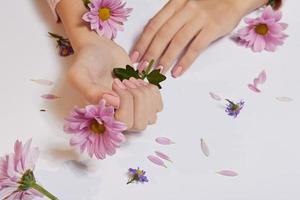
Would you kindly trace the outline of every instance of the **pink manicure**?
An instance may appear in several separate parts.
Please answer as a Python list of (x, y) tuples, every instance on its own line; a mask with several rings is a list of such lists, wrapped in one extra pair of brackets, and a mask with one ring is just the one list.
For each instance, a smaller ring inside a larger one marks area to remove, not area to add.
[(145, 81), (140, 79), (136, 80), (141, 84), (145, 86), (147, 86), (149, 84)]
[(125, 85), (126, 86), (133, 89), (136, 88), (137, 88), (135, 84), (134, 84), (130, 81), (126, 79), (124, 80), (123, 81), (123, 82)]
[(149, 63), (148, 61), (143, 61), (138, 67), (138, 69), (140, 73), (148, 67)]
[(164, 69), (164, 66), (162, 65), (160, 65), (156, 68), (159, 69), (160, 69), (160, 73), (162, 73)]
[(172, 74), (174, 78), (176, 78), (181, 75), (183, 68), (181, 66), (177, 66), (173, 71), (172, 69)]
[(120, 80), (116, 78), (115, 80), (114, 78), (114, 82), (119, 88), (123, 89), (126, 89), (126, 87)]
[(137, 86), (141, 86), (141, 84), (136, 78), (132, 77), (128, 80), (130, 81)]
[(132, 62), (132, 63), (136, 63), (139, 57), (139, 52), (138, 51), (134, 51), (131, 55), (130, 58)]

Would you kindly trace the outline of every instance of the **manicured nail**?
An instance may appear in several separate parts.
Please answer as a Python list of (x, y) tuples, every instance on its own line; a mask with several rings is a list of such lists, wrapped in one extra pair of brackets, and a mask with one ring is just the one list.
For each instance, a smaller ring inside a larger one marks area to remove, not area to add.
[(116, 108), (119, 108), (120, 102), (120, 98), (118, 97), (113, 96), (109, 94), (105, 94), (102, 96), (106, 101), (107, 103)]
[(123, 81), (124, 85), (128, 87), (133, 89), (136, 88), (137, 88), (135, 84), (134, 84), (130, 81), (126, 79), (124, 80)]
[(177, 66), (173, 71), (172, 69), (172, 75), (175, 79), (176, 78), (181, 75), (183, 68), (181, 66)]
[(141, 84), (145, 86), (147, 86), (149, 83), (141, 79), (136, 80)]
[(132, 63), (136, 63), (139, 57), (140, 53), (138, 51), (135, 51), (131, 54), (130, 58), (132, 62)]
[(142, 86), (140, 82), (135, 78), (134, 77), (130, 77), (129, 81), (130, 81), (137, 86)]
[(138, 69), (140, 73), (148, 67), (149, 63), (148, 61), (143, 61), (138, 67)]
[(114, 78), (114, 82), (119, 88), (123, 89), (126, 89), (126, 87), (120, 80), (116, 78), (115, 80)]
[(160, 73), (162, 73), (164, 69), (164, 66), (162, 65), (160, 65), (156, 68), (159, 69), (160, 69)]

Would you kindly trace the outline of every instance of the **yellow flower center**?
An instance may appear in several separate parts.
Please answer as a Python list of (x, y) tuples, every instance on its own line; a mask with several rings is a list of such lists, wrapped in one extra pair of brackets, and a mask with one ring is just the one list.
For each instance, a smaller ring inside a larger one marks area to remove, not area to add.
[(110, 17), (111, 16), (110, 9), (105, 7), (106, 8), (100, 8), (98, 12), (98, 15), (101, 20), (104, 21), (108, 20)]
[(258, 34), (263, 35), (263, 36), (267, 34), (269, 30), (268, 26), (265, 24), (258, 24), (255, 28), (255, 32)]
[(92, 132), (96, 134), (102, 134), (104, 133), (106, 129), (104, 125), (105, 124), (100, 124), (98, 121), (94, 120), (93, 121), (90, 125), (89, 127)]
[(138, 175), (142, 175), (143, 173), (143, 171), (138, 169), (136, 173)]

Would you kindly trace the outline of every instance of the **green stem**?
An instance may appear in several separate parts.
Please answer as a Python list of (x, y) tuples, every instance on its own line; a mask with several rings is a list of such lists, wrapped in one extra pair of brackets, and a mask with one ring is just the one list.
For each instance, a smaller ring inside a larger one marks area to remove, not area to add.
[(39, 192), (47, 197), (52, 200), (58, 200), (58, 198), (53, 195), (41, 186), (36, 183), (32, 183), (31, 185), (31, 189), (32, 188)]
[(236, 104), (228, 99), (224, 99), (227, 101), (232, 105), (236, 105)]
[(135, 181), (135, 178), (133, 178), (126, 183), (129, 184)]

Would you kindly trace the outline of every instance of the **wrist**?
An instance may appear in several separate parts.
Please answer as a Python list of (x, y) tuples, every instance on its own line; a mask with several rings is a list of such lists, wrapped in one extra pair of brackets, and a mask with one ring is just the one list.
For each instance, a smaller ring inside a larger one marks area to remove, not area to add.
[(268, 2), (268, 0), (227, 0), (234, 8), (237, 13), (242, 17), (246, 15), (256, 9), (267, 4)]
[(91, 31), (87, 25), (82, 19), (83, 14), (88, 11), (84, 5), (82, 0), (62, 0), (57, 6), (57, 12), (61, 20), (65, 30), (68, 37), (71, 42), (72, 46), (75, 51), (76, 52), (85, 47), (94, 44), (98, 41), (100, 42), (106, 38), (101, 37), (96, 33), (93, 31)]

